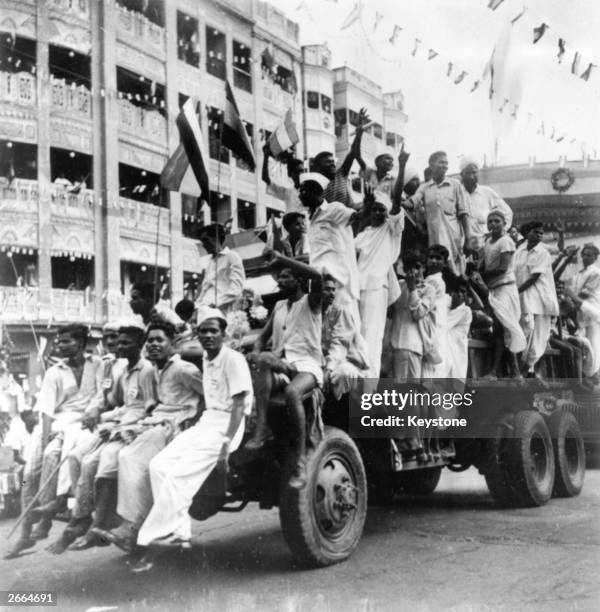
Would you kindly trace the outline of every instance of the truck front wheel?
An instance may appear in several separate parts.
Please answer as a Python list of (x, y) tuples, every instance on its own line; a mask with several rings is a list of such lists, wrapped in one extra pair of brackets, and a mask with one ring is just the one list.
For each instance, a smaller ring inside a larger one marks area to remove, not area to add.
[(314, 451), (309, 452), (307, 459), (307, 484), (302, 490), (295, 490), (284, 484), (280, 501), (280, 520), (284, 536), (295, 558), (303, 564), (311, 566), (327, 566), (344, 560), (349, 557), (358, 544), (364, 527), (367, 508), (367, 491), (365, 470), (359, 451), (347, 434), (336, 428), (326, 427), (324, 437)]

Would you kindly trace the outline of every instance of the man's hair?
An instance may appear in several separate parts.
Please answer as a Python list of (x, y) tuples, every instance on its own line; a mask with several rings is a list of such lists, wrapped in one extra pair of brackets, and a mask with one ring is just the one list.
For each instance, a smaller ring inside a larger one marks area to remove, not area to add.
[(175, 326), (171, 323), (167, 321), (159, 319), (155, 319), (150, 322), (146, 329), (145, 337), (147, 339), (151, 331), (156, 330), (160, 330), (164, 332), (167, 337), (171, 340), (173, 340), (176, 334), (176, 330)]
[(289, 169), (297, 165), (302, 165), (303, 168), (304, 166), (304, 161), (300, 159), (296, 158), (291, 158), (287, 160), (287, 165), (288, 169)]
[(322, 278), (323, 283), (328, 282), (334, 282), (336, 285), (337, 288), (337, 280), (331, 274), (327, 273), (323, 275), (323, 280)]
[(446, 263), (449, 258), (449, 252), (447, 248), (442, 245), (436, 244), (429, 247), (427, 251), (428, 255), (432, 254), (441, 256)]
[(284, 228), (289, 232), (290, 228), (299, 218), (303, 218), (304, 214), (300, 212), (291, 212), (287, 213), (283, 216), (282, 223)]
[(312, 159), (311, 169), (314, 168), (322, 163), (324, 159), (328, 157), (333, 156), (333, 153), (328, 151), (323, 151), (314, 156), (313, 161)]
[(597, 258), (600, 254), (600, 250), (592, 243), (587, 243), (583, 245), (582, 250), (582, 254), (584, 250), (587, 250), (592, 251), (593, 255)]
[(212, 317), (214, 318), (209, 318), (204, 321), (200, 324), (198, 325), (197, 329), (197, 333), (199, 333), (199, 331), (203, 323), (209, 320), (216, 320), (222, 333), (225, 333), (225, 331), (227, 327), (227, 322), (221, 318), (219, 317)]
[(216, 223), (202, 227), (199, 231), (198, 236), (201, 239), (203, 235), (208, 235), (213, 238), (216, 235), (220, 243), (224, 242), (226, 234), (225, 229), (221, 224)]
[(414, 268), (418, 264), (424, 265), (424, 258), (422, 252), (416, 249), (409, 249), (402, 257), (402, 261), (404, 269), (410, 269)]
[(127, 325), (119, 327), (118, 333), (127, 335), (132, 338), (135, 342), (141, 346), (143, 345), (146, 333), (145, 330), (135, 326), (130, 326)]
[(442, 150), (439, 150), (434, 152), (429, 156), (428, 163), (430, 166), (437, 161), (438, 158), (442, 156), (447, 156), (446, 152)]
[(186, 321), (192, 316), (195, 309), (195, 305), (193, 301), (184, 298), (176, 304), (174, 309), (176, 314), (182, 319)]
[(533, 220), (528, 222), (527, 222), (520, 227), (520, 232), (522, 236), (526, 237), (531, 230), (536, 229), (543, 228), (543, 224), (541, 221)]
[(379, 160), (385, 157), (391, 157), (393, 160), (393, 156), (389, 153), (382, 153), (378, 155), (377, 155), (374, 160), (375, 164), (377, 164)]
[(69, 325), (60, 326), (57, 330), (57, 335), (70, 335), (74, 339), (80, 342), (84, 348), (87, 343), (89, 334), (89, 330), (87, 326), (79, 324), (67, 324)]
[(134, 290), (141, 294), (142, 298), (154, 304), (154, 283), (148, 283), (136, 282), (131, 285), (130, 293)]

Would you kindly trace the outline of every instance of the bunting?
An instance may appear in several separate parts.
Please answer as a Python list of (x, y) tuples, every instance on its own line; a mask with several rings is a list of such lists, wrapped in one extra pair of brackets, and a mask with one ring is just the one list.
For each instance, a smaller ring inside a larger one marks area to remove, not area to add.
[(438, 53), (434, 50), (430, 48), (428, 52), (428, 60), (431, 60), (438, 56)]
[(588, 68), (581, 74), (580, 78), (584, 80), (584, 81), (588, 81), (591, 74), (593, 68), (597, 66), (595, 65), (597, 64), (589, 63)]
[(420, 45), (422, 41), (420, 39), (416, 38), (415, 37), (415, 41), (413, 50), (411, 54), (413, 57), (416, 56), (419, 46)]
[(399, 25), (394, 25), (393, 33), (392, 34), (389, 39), (390, 44), (394, 45), (402, 29)]
[(541, 25), (533, 29), (533, 43), (536, 44), (543, 36), (548, 28), (548, 24), (542, 23)]
[(562, 61), (566, 51), (566, 44), (564, 39), (560, 38), (558, 40), (558, 52), (557, 57), (559, 65), (561, 62), (562, 64)]

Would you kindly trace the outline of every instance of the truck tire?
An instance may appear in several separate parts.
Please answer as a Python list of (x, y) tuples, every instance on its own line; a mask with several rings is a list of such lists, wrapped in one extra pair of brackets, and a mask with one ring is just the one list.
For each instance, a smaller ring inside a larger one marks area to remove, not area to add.
[(558, 497), (572, 497), (578, 495), (582, 489), (585, 476), (585, 452), (583, 440), (577, 419), (570, 413), (562, 411), (552, 414), (548, 420), (548, 426), (553, 443), (554, 455), (556, 470), (553, 494)]
[(324, 436), (318, 446), (307, 455), (307, 485), (299, 491), (291, 488), (284, 483), (280, 500), (280, 521), (284, 537), (295, 559), (303, 565), (317, 567), (330, 565), (347, 559), (357, 546), (363, 531), (367, 509), (367, 489), (365, 472), (361, 456), (355, 444), (346, 433), (336, 428), (326, 427)]
[(400, 472), (397, 476), (397, 487), (399, 492), (408, 495), (428, 495), (433, 493), (439, 482), (441, 475), (442, 467), (433, 467), (416, 470), (412, 470), (404, 472)]
[(509, 451), (509, 441), (508, 437), (509, 433), (506, 423), (498, 423), (494, 438), (483, 441), (484, 454), (487, 455), (484, 473), (485, 481), (492, 496), (497, 503), (502, 506), (512, 506), (514, 502), (513, 491), (510, 482), (507, 460)]
[(554, 487), (555, 468), (551, 437), (545, 422), (540, 414), (531, 410), (524, 410), (515, 415), (513, 439), (509, 440), (508, 471), (509, 483), (512, 491), (514, 505), (527, 507), (544, 505), (550, 498)]

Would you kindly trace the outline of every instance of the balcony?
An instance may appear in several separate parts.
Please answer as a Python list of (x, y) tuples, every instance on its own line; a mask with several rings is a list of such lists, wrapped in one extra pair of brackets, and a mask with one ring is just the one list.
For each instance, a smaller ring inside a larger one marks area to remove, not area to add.
[(74, 193), (63, 187), (53, 185), (50, 192), (51, 198), (51, 215), (59, 217), (66, 218), (70, 220), (79, 219), (87, 220), (93, 222), (94, 218), (94, 194), (93, 190), (87, 189), (83, 189), (78, 193)]
[(290, 93), (283, 90), (280, 86), (275, 84), (268, 79), (264, 79), (262, 82), (263, 88), (263, 95), (264, 99), (279, 108), (287, 110), (289, 108), (293, 106), (294, 96)]
[(0, 102), (7, 102), (11, 104), (30, 107), (35, 107), (37, 103), (36, 84), (36, 77), (28, 72), (11, 73), (0, 71)]
[(91, 92), (83, 86), (68, 85), (63, 79), (58, 79), (51, 77), (51, 107), (52, 111), (58, 111), (73, 116), (73, 114), (82, 118), (91, 119)]
[(119, 127), (133, 136), (140, 137), (163, 147), (167, 147), (167, 122), (165, 117), (155, 110), (146, 110), (139, 106), (133, 104), (127, 100), (123, 99), (119, 101)]
[(162, 238), (161, 242), (168, 241), (170, 230), (170, 217), (168, 208), (163, 208), (150, 204), (125, 198), (119, 198), (119, 203), (121, 210), (121, 230), (125, 230), (131, 237), (138, 239), (148, 239), (148, 236), (153, 242), (156, 238), (157, 230), (160, 238)]
[(39, 193), (38, 185), (37, 181), (22, 179), (14, 179), (9, 185), (3, 185), (0, 189), (0, 212), (14, 212), (20, 214), (37, 214), (38, 209)]
[(70, 14), (83, 19), (89, 20), (90, 16), (90, 11), (89, 0), (49, 0), (48, 4), (50, 9)]
[(121, 40), (129, 44), (134, 44), (154, 53), (163, 59), (166, 50), (165, 33), (165, 29), (153, 23), (140, 13), (129, 10), (123, 6), (117, 5), (118, 13), (118, 33)]

